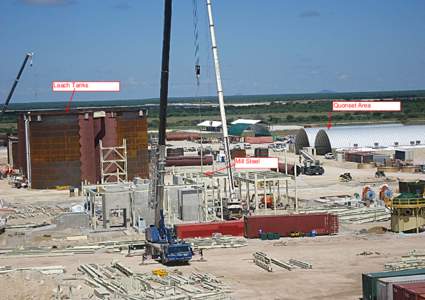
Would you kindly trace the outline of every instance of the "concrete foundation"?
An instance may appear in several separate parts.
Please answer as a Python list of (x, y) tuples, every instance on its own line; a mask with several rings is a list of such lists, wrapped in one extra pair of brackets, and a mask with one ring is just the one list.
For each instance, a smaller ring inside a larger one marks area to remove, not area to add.
[(74, 229), (89, 228), (89, 216), (87, 213), (83, 212), (73, 212), (71, 213), (63, 213), (58, 216), (54, 219), (54, 224), (56, 224), (56, 229), (59, 230)]

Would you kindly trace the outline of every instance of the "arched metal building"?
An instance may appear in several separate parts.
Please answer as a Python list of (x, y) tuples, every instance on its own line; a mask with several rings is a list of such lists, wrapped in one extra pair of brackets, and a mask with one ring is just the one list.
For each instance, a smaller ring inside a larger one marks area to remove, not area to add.
[(405, 146), (415, 144), (425, 144), (425, 125), (415, 125), (390, 124), (386, 125), (374, 125), (348, 126), (332, 127), (331, 129), (323, 128), (307, 128), (299, 130), (295, 139), (295, 150), (298, 155), (300, 150), (304, 147), (315, 146), (317, 154), (322, 155), (336, 148), (369, 147), (378, 147)]

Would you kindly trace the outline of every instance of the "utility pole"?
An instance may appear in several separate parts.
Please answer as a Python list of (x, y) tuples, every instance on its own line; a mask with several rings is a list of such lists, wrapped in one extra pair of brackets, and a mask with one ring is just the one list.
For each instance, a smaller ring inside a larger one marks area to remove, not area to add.
[(164, 187), (165, 165), (166, 134), (167, 109), (168, 101), (169, 62), (171, 30), (172, 8), (172, 0), (165, 0), (164, 11), (164, 22), (163, 35), (162, 56), (161, 78), (160, 95), (159, 124), (158, 138), (157, 161), (157, 174), (158, 178), (156, 187), (155, 200), (155, 225), (159, 228), (160, 217), (160, 213), (163, 209), (164, 203)]

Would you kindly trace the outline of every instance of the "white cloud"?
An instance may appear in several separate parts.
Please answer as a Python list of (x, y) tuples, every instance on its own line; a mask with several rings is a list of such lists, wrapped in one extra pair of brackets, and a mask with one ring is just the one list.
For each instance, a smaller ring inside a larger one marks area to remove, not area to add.
[(347, 74), (343, 73), (339, 73), (337, 76), (338, 80), (343, 80), (341, 81), (349, 79), (351, 77)]

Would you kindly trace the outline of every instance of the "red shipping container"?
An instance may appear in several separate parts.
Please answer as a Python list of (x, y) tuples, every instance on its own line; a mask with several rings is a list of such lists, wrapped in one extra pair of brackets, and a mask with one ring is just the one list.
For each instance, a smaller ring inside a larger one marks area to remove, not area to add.
[[(196, 166), (201, 165), (201, 157), (199, 156), (172, 156), (166, 158), (166, 166)], [(202, 157), (203, 166), (204, 165), (212, 165), (213, 163), (213, 156), (211, 155), (206, 155)]]
[(303, 214), (281, 215), (271, 215), (245, 216), (244, 221), (244, 236), (248, 238), (258, 238), (260, 230), (263, 232), (268, 232), (279, 233), (280, 236), (290, 236), (291, 232), (300, 232), (306, 234), (315, 230), (318, 235), (336, 234), (338, 231), (338, 217), (334, 214)]
[(417, 300), (425, 300), (425, 293), (417, 296)]
[(174, 226), (177, 237), (181, 239), (185, 238), (206, 237), (211, 237), (215, 233), (221, 233), (222, 235), (243, 236), (244, 230), (244, 224), (242, 220), (235, 221), (229, 221), (217, 222), (201, 223), (177, 224)]
[(419, 282), (421, 283), (401, 284), (394, 284), (393, 287), (393, 300), (416, 300), (420, 299), (419, 296), (420, 295), (425, 293), (425, 282)]
[(200, 135), (199, 133), (191, 132), (176, 131), (174, 132), (168, 132), (166, 135), (166, 139), (169, 141), (176, 141), (189, 140), (191, 141), (200, 139)]
[[(289, 175), (294, 175), (295, 173), (295, 165), (291, 164), (287, 164), (287, 171)], [(283, 162), (279, 162), (278, 165), (280, 174), (281, 173), (285, 173), (286, 169), (285, 163)], [(301, 167), (297, 165), (296, 168), (297, 175), (298, 177), (301, 173)], [(275, 168), (274, 170), (276, 170)]]
[(246, 143), (255, 144), (273, 143), (273, 137), (271, 136), (263, 136), (259, 137), (245, 137), (244, 140)]

